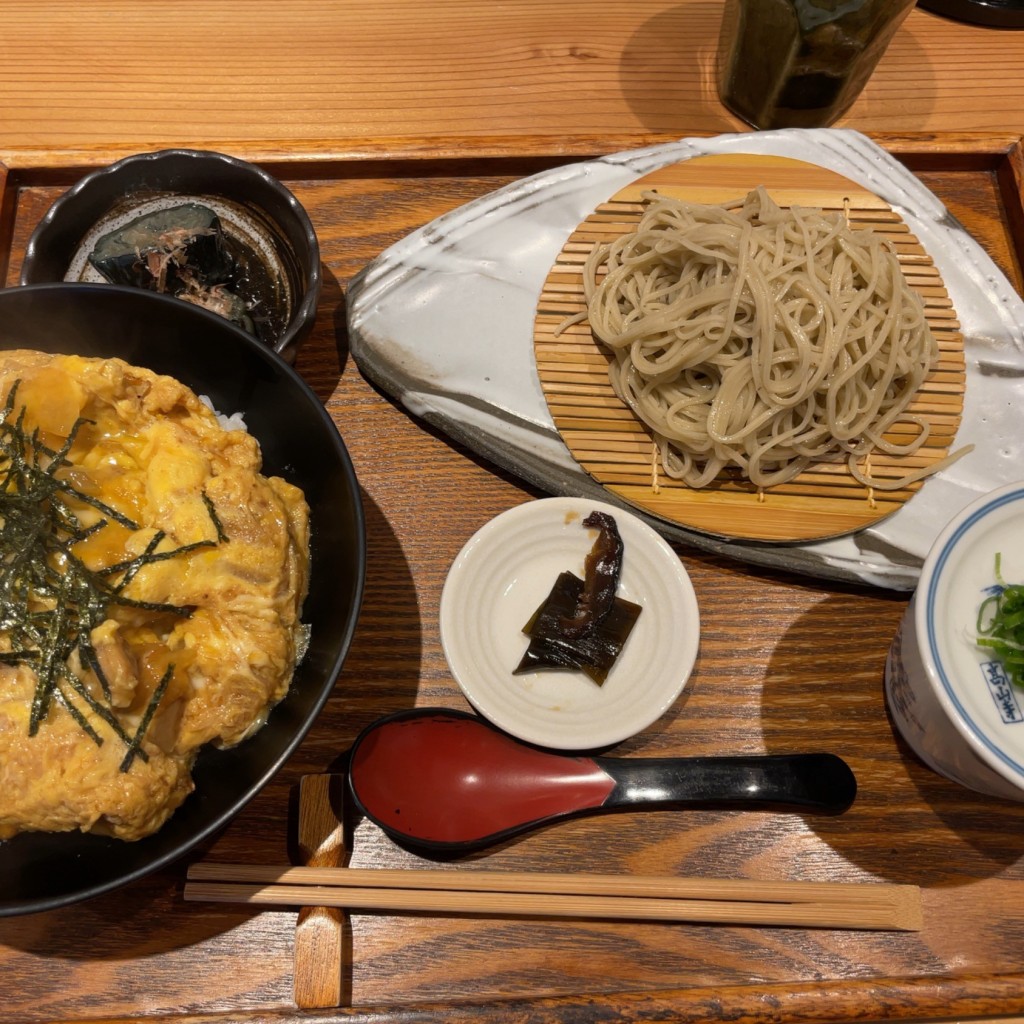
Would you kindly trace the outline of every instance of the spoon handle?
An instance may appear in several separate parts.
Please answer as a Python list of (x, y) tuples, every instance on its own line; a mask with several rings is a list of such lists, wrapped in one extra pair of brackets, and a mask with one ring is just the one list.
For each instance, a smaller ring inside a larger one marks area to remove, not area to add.
[(826, 814), (840, 814), (851, 805), (856, 795), (856, 780), (849, 766), (838, 756), (826, 753), (803, 754), (641, 759), (613, 758), (594, 758), (595, 762), (614, 779), (615, 785), (602, 808), (637, 806), (657, 807), (726, 804), (743, 807), (789, 808)]

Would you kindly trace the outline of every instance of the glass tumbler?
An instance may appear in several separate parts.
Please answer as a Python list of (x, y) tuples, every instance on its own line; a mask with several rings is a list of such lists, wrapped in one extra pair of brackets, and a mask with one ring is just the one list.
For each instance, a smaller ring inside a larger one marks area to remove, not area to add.
[(896, 31), (915, 4), (915, 0), (725, 0), (718, 55), (718, 87), (723, 104), (757, 129), (827, 126), (839, 118), (855, 101)]

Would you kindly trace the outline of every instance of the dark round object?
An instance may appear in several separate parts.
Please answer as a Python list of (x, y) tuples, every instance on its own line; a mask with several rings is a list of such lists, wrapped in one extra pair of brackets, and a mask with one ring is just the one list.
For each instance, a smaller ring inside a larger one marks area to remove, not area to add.
[(299, 744), (323, 706), (342, 667), (358, 618), (365, 572), (365, 530), (359, 487), (344, 443), (321, 402), (292, 368), (265, 346), (221, 318), (175, 299), (114, 285), (62, 284), (0, 289), (0, 347), (32, 349), (94, 357), (115, 357), (174, 377), (210, 399), (221, 413), (243, 412), (248, 429), (261, 443), (265, 473), (284, 477), (303, 489), (311, 510), (311, 585), (301, 618), (311, 626), (310, 647), (297, 668), (288, 694), (270, 713), (265, 727), (231, 750), (203, 749), (194, 768), (195, 790), (158, 833), (134, 843), (83, 833), (22, 833), (0, 844), (0, 917), (42, 911), (94, 897), (166, 866), (221, 829), (276, 773)]
[(918, 0), (918, 7), (952, 19), (991, 27), (1006, 28), (1024, 28), (1024, 0)]
[(217, 152), (185, 149), (170, 149), (130, 156), (86, 175), (53, 203), (28, 240), (21, 275), (21, 284), (63, 282), (82, 241), (113, 210), (125, 212), (162, 194), (223, 199), (240, 207), (273, 238), (281, 264), (288, 268), (292, 300), (289, 321), (273, 341), (272, 348), (290, 362), (314, 324), (322, 280), (318, 239), (308, 215), (293, 194), (277, 179), (251, 163)]

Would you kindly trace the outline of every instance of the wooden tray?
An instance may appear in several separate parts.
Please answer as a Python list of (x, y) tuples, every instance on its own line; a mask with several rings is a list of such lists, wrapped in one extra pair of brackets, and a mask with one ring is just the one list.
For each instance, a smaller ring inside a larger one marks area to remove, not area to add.
[[(883, 660), (907, 604), (905, 595), (820, 583), (681, 550), (702, 606), (702, 650), (685, 700), (642, 736), (615, 749), (623, 757), (829, 748), (849, 760), (860, 782), (858, 801), (836, 820), (715, 810), (604, 816), (562, 823), (449, 868), (574, 871), (914, 882), (924, 887), (924, 931), (905, 935), (604, 922), (506, 921), (490, 917), (348, 915), (345, 1010), (300, 1013), (292, 1002), (296, 914), (183, 902), (184, 864), (177, 864), (94, 902), (33, 917), (0, 920), (1, 1022), (160, 1020), (180, 1024), (303, 1021), (425, 1022), (736, 1021), (743, 1024), (1024, 1015), (1024, 914), (1024, 807), (974, 795), (926, 769), (893, 734), (882, 695)], [(413, 419), (362, 380), (345, 349), (344, 281), (391, 242), (445, 211), (532, 171), (566, 162), (565, 152), (542, 159), (366, 161), (297, 156), (265, 165), (285, 180), (309, 211), (321, 238), (326, 282), (318, 322), (296, 365), (338, 423), (359, 474), (367, 515), (370, 566), (363, 612), (345, 668), (321, 717), (285, 768), (227, 829), (200, 852), (210, 858), (280, 863), (289, 857), (289, 807), (302, 776), (341, 769), (343, 752), (359, 730), (378, 716), (417, 704), (466, 707), (445, 665), (437, 630), (438, 601), (447, 567), (471, 533), (499, 511), (536, 495)], [(938, 194), (1021, 288), (1021, 146), (1018, 137), (879, 138)], [(51, 201), (84, 170), (47, 152), (45, 168), (25, 154), (7, 153), (0, 169), (0, 281), (15, 284), (28, 235)], [(352, 824), (347, 846), (354, 867), (421, 865), (362, 822)], [(96, 151), (87, 160), (99, 165), (119, 154)], [(602, 142), (572, 152), (597, 156)]]
[[(582, 269), (593, 250), (632, 230), (643, 213), (642, 194), (649, 190), (692, 203), (719, 204), (734, 200), (763, 184), (778, 205), (816, 208), (844, 214), (853, 230), (872, 229), (892, 243), (908, 282), (924, 300), (926, 318), (939, 345), (940, 361), (908, 409), (929, 426), (929, 441), (911, 456), (895, 457), (877, 453), (870, 460), (871, 472), (880, 479), (899, 477), (912, 470), (936, 464), (947, 455), (961, 418), (965, 374), (962, 336), (946, 288), (933, 261), (896, 212), (873, 193), (832, 171), (788, 158), (737, 154), (702, 156), (655, 171), (619, 192), (590, 215), (569, 238), (551, 269), (539, 300), (533, 340), (538, 373), (554, 422), (574, 457), (594, 479), (632, 504), (669, 521), (721, 537), (787, 542), (822, 539), (861, 529), (893, 513), (927, 481), (920, 479), (899, 490), (870, 490), (855, 480), (844, 461), (818, 462), (789, 482), (762, 491), (731, 470), (723, 471), (713, 485), (697, 490), (667, 476), (661, 469), (653, 434), (615, 393), (608, 378), (609, 353), (584, 321), (562, 330), (567, 320), (586, 312)], [(898, 422), (887, 436), (895, 443), (906, 442), (913, 428)]]

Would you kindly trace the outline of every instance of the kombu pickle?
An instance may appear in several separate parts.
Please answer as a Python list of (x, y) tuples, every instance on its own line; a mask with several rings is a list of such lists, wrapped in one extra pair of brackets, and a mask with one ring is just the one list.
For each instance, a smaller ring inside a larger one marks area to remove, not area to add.
[(580, 670), (598, 685), (603, 684), (622, 650), (642, 609), (640, 605), (615, 597), (606, 615), (593, 623), (590, 629), (577, 636), (566, 636), (563, 626), (565, 620), (572, 617), (584, 591), (584, 581), (570, 571), (564, 571), (558, 576), (551, 591), (522, 630), (530, 639), (530, 643), (514, 673), (518, 674), (541, 670)]

